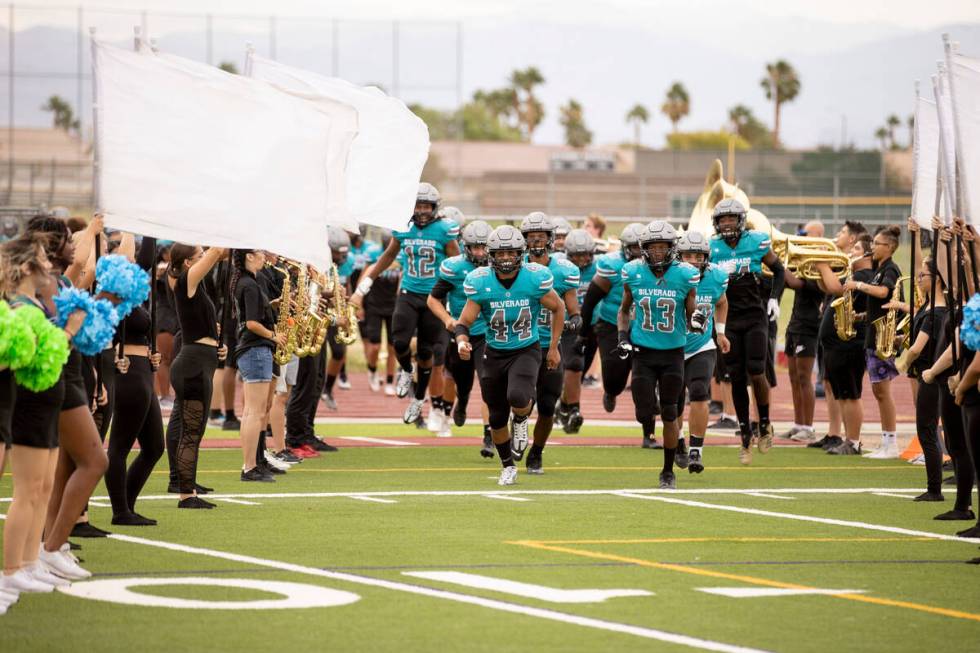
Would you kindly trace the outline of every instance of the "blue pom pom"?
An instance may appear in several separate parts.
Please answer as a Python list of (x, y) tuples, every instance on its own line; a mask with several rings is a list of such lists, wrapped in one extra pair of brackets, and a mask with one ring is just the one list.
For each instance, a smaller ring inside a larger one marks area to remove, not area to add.
[(963, 309), (963, 321), (960, 328), (960, 337), (964, 345), (973, 351), (980, 351), (980, 293), (973, 296)]
[(150, 293), (149, 274), (134, 263), (129, 262), (126, 258), (120, 255), (107, 255), (99, 259), (96, 267), (97, 293), (109, 293), (117, 297), (121, 302), (115, 307), (120, 319), (124, 319), (135, 307), (146, 301)]
[(53, 300), (58, 311), (58, 315), (54, 323), (63, 328), (72, 313), (78, 310), (85, 312), (86, 316), (81, 328), (72, 340), (72, 344), (83, 355), (94, 356), (108, 347), (112, 342), (120, 317), (115, 308), (107, 299), (93, 299), (88, 292), (74, 288), (64, 288)]

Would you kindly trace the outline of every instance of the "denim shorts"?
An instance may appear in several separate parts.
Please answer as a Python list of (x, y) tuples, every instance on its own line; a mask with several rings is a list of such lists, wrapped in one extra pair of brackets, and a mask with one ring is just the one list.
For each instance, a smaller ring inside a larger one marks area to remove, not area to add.
[(273, 352), (271, 348), (264, 346), (250, 347), (237, 357), (237, 366), (240, 377), (246, 383), (253, 383), (270, 382), (273, 377)]
[(865, 352), (866, 365), (871, 383), (877, 383), (891, 380), (899, 375), (898, 371), (894, 363), (894, 357), (883, 360), (878, 357), (874, 349), (866, 349)]

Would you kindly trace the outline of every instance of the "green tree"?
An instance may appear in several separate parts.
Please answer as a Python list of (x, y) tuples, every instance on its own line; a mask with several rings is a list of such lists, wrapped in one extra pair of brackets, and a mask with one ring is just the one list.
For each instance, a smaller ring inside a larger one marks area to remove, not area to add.
[(740, 104), (729, 109), (728, 116), (732, 131), (749, 143), (754, 148), (771, 148), (773, 144), (772, 134), (768, 128), (754, 116), (753, 111), (744, 105)]
[(889, 145), (892, 150), (898, 149), (896, 138), (895, 130), (901, 125), (901, 121), (897, 115), (891, 113), (886, 120), (886, 127), (888, 134)]
[(907, 118), (906, 123), (908, 130), (908, 147), (911, 149), (914, 145), (914, 115), (909, 115)]
[(584, 120), (584, 113), (582, 105), (574, 99), (570, 99), (566, 105), (560, 108), (560, 124), (565, 128), (565, 140), (567, 145), (577, 148), (581, 148), (591, 144), (593, 134), (586, 126)]
[(672, 124), (672, 128), (675, 133), (677, 132), (677, 123), (690, 112), (690, 97), (685, 87), (679, 82), (674, 82), (667, 91), (665, 101), (661, 107), (661, 111), (666, 115)]
[(889, 132), (886, 127), (879, 127), (875, 132), (875, 138), (879, 140), (880, 145), (880, 149), (883, 151), (887, 149), (888, 140)]
[(625, 117), (627, 123), (633, 125), (634, 131), (634, 148), (640, 149), (641, 133), (641, 129), (642, 125), (647, 124), (649, 120), (649, 113), (645, 106), (638, 103), (632, 107)]
[(530, 141), (534, 131), (541, 123), (545, 114), (543, 105), (534, 94), (535, 88), (545, 82), (544, 77), (536, 67), (532, 66), (522, 70), (514, 70), (511, 74), (509, 80), (510, 85), (514, 92), (511, 98), (515, 115), (525, 141)]
[(750, 145), (745, 139), (726, 130), (722, 129), (717, 131), (674, 132), (667, 135), (667, 144), (670, 149), (679, 150), (724, 150), (728, 148), (729, 140), (734, 139), (735, 150), (745, 150), (750, 149)]
[(80, 129), (80, 121), (74, 117), (73, 109), (69, 103), (58, 95), (53, 95), (48, 98), (46, 103), (42, 105), (41, 110), (53, 113), (53, 126), (66, 132), (77, 131)]
[(780, 147), (781, 110), (783, 104), (794, 100), (800, 92), (801, 84), (800, 78), (794, 68), (787, 61), (779, 60), (773, 63), (766, 64), (766, 75), (760, 83), (766, 94), (766, 98), (774, 103), (774, 114), (773, 143), (776, 148)]
[(235, 63), (230, 61), (223, 61), (219, 63), (218, 68), (228, 73), (237, 75), (239, 72), (237, 67)]

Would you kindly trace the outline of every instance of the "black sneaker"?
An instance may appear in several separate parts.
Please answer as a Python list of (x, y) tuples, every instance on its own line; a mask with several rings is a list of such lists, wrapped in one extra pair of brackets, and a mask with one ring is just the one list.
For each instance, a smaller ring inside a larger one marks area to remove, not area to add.
[(675, 464), (681, 469), (687, 469), (690, 462), (690, 455), (686, 443), (682, 444), (679, 443), (676, 450), (675, 457)]
[(976, 518), (974, 513), (971, 509), (961, 510), (954, 508), (954, 509), (936, 516), (933, 520), (946, 521), (956, 521), (960, 520), (965, 521), (971, 521)]
[(960, 537), (971, 538), (976, 538), (980, 537), (980, 525), (976, 525), (972, 527), (958, 532), (955, 534)]
[(214, 503), (204, 500), (196, 496), (192, 496), (178, 502), (178, 509), (212, 509), (216, 507)]
[(644, 436), (643, 438), (641, 447), (645, 449), (652, 449), (656, 450), (659, 449), (663, 449), (663, 446), (657, 442), (656, 438), (652, 438)]
[(490, 435), (484, 435), (483, 444), (480, 450), (480, 455), (485, 458), (492, 459), (494, 458), (496, 450)]
[(604, 410), (608, 413), (612, 413), (615, 409), (616, 405), (617, 397), (604, 392), (602, 400)]
[(83, 538), (102, 538), (107, 537), (110, 533), (92, 525), (90, 522), (85, 522), (81, 523), (75, 523), (69, 536)]
[(843, 438), (839, 436), (834, 435), (832, 436), (827, 436), (825, 442), (821, 447), (824, 451), (828, 451), (839, 446), (845, 442)]
[(807, 444), (806, 447), (809, 448), (823, 448), (825, 443), (826, 443), (828, 438), (832, 436), (828, 435), (824, 435), (824, 436), (814, 441)]
[(577, 408), (573, 408), (569, 413), (565, 424), (563, 428), (564, 432), (570, 434), (574, 434), (579, 432), (584, 422), (584, 419), (581, 413)]
[(275, 482), (275, 479), (271, 475), (266, 473), (257, 465), (250, 470), (241, 472), (240, 479), (243, 482)]
[(70, 541), (68, 542), (69, 546), (69, 550), (74, 551), (80, 550), (82, 549), (81, 545), (76, 544), (76, 543)]
[(276, 458), (284, 462), (291, 464), (296, 464), (300, 463), (304, 460), (299, 457), (294, 455), (286, 449), (280, 451), (273, 454)]
[(467, 418), (466, 412), (469, 398), (457, 397), (457, 400), (452, 410), (452, 416), (453, 422), (457, 427), (461, 427), (465, 425)]
[(723, 410), (723, 404), (719, 401), (711, 400), (709, 403), (709, 415), (720, 415)]
[(951, 476), (946, 478), (942, 481), (942, 485), (947, 486), (954, 486), (957, 484), (955, 476)]
[(236, 417), (232, 418), (226, 418), (224, 422), (220, 428), (224, 431), (239, 431), (241, 427), (241, 421)]
[(913, 501), (920, 502), (940, 502), (944, 501), (944, 495), (940, 492), (928, 492), (928, 491), (914, 498)]
[(955, 471), (954, 465), (952, 460), (945, 460), (942, 465), (942, 470), (947, 472), (951, 472)]
[(702, 460), (701, 453), (697, 450), (691, 450), (689, 456), (690, 460), (687, 468), (690, 473), (702, 473), (704, 470), (704, 465)]
[(275, 475), (282, 475), (286, 474), (286, 470), (281, 470), (274, 467), (264, 460), (257, 462), (257, 466), (265, 473), (270, 476)]
[(662, 471), (659, 476), (659, 489), (676, 489), (676, 478), (674, 472), (670, 471)]
[(716, 430), (738, 430), (738, 425), (736, 421), (728, 417), (723, 417), (708, 426), (709, 429)]
[(131, 512), (118, 515), (114, 515), (111, 522), (113, 525), (134, 526), (152, 526), (157, 524), (156, 520), (149, 519), (135, 513)]
[(208, 494), (214, 492), (214, 488), (207, 487), (195, 482), (195, 491), (199, 494)]
[(598, 378), (592, 375), (585, 375), (582, 380), (581, 386), (584, 388), (590, 388), (598, 386), (599, 382)]
[(543, 458), (542, 454), (533, 452), (530, 449), (526, 460), (526, 469), (529, 474), (535, 474), (539, 475), (543, 474)]
[(321, 439), (315, 436), (309, 436), (303, 440), (303, 443), (308, 445), (317, 451), (326, 452), (334, 452), (338, 451), (338, 448), (325, 442)]

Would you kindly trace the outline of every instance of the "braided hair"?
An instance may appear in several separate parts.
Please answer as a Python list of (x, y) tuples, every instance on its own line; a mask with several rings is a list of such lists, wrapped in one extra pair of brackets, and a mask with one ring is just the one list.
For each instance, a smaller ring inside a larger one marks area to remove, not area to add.
[(239, 311), (238, 302), (234, 300), (237, 296), (237, 285), (245, 269), (246, 263), (246, 256), (254, 251), (250, 249), (234, 249), (232, 257), (232, 271), (230, 285), (230, 297), (232, 301), (232, 308), (235, 319), (239, 321)]

